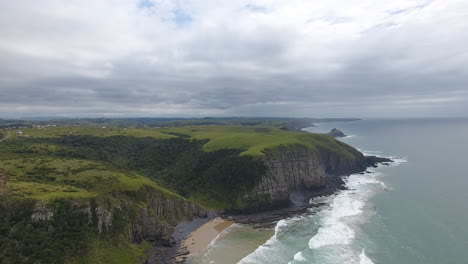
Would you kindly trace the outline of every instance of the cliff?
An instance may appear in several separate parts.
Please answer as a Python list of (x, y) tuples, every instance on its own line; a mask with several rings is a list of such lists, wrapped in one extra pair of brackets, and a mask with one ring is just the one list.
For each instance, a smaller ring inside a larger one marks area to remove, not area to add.
[(150, 187), (145, 186), (136, 191), (118, 193), (105, 197), (98, 197), (88, 200), (62, 199), (44, 203), (35, 199), (5, 200), (0, 200), (0, 219), (2, 219), (0, 242), (4, 245), (0, 251), (0, 258), (3, 263), (75, 263), (113, 263), (121, 255), (131, 263), (136, 263), (144, 260), (143, 247), (145, 241), (160, 245), (170, 245), (174, 242), (170, 239), (175, 226), (181, 221), (198, 217), (205, 217), (207, 213), (203, 208), (182, 198), (161, 192)]
[(276, 153), (267, 154), (262, 160), (267, 169), (265, 174), (257, 185), (244, 197), (251, 202), (258, 201), (269, 202), (267, 201), (278, 202), (287, 201), (289, 197), (289, 193), (294, 190), (299, 190), (320, 187), (325, 185), (326, 177), (326, 171), (320, 156), (315, 152), (304, 146), (297, 145), (292, 148), (288, 148), (284, 147), (278, 148)]
[(354, 148), (339, 141), (335, 140), (333, 147), (329, 147), (317, 146), (315, 150), (302, 145), (295, 145), (291, 147), (281, 147), (269, 152), (262, 160), (267, 169), (260, 182), (243, 198), (249, 201), (248, 203), (253, 205), (272, 206), (289, 203), (291, 192), (296, 191), (318, 189), (322, 188), (340, 181), (339, 176), (350, 174), (365, 170), (369, 166), (378, 161), (368, 161), (368, 158)]

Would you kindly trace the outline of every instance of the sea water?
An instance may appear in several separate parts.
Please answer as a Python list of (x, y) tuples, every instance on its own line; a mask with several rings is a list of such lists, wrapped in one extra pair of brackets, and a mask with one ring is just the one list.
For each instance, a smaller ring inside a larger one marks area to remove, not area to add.
[[(366, 174), (353, 174), (345, 179), (345, 183), (348, 188), (331, 196), (315, 198), (312, 202), (326, 202), (325, 206), (318, 208), (310, 215), (294, 217), (279, 221), (266, 242), (259, 243), (267, 233), (258, 233), (246, 231), (251, 227), (238, 225), (236, 229), (227, 229), (223, 236), (213, 243), (204, 257), (207, 263), (292, 263), (343, 264), (341, 263), (372, 264), (394, 263), (403, 264), (435, 264), (468, 263), (468, 173), (466, 169), (468, 162), (468, 119), (413, 119), (411, 120), (364, 120), (355, 122), (318, 124), (320, 125), (306, 130), (310, 132), (326, 132), (335, 127), (352, 136), (340, 139), (367, 154), (393, 158), (395, 162), (390, 165), (370, 169)], [(250, 244), (249, 250), (238, 250), (233, 241), (239, 245)], [(221, 253), (227, 250), (237, 258), (224, 258)], [(241, 229), (251, 235), (238, 235)]]

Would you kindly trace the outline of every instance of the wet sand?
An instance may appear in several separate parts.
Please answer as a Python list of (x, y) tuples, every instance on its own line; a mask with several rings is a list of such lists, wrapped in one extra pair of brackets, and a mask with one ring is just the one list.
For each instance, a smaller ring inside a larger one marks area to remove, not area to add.
[(224, 220), (218, 217), (217, 217), (199, 227), (194, 231), (187, 237), (182, 241), (181, 246), (183, 248), (190, 252), (187, 256), (189, 257), (196, 256), (204, 252), (208, 247), (213, 240), (224, 230), (233, 224), (233, 221)]

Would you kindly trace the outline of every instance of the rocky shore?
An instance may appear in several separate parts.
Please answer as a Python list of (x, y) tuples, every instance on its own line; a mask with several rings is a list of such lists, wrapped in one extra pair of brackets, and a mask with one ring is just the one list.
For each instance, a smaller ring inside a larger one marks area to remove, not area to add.
[[(324, 187), (307, 190), (295, 191), (290, 194), (290, 202), (285, 206), (265, 211), (248, 213), (238, 212), (219, 212), (211, 211), (206, 218), (197, 218), (190, 221), (185, 221), (177, 226), (172, 236), (172, 245), (157, 246), (147, 251), (149, 258), (146, 264), (167, 263), (187, 263), (188, 256), (191, 252), (181, 242), (200, 227), (217, 217), (237, 223), (250, 225), (255, 228), (273, 228), (279, 220), (294, 216), (312, 214), (310, 208), (323, 206), (323, 203), (309, 203), (310, 199), (316, 197), (332, 195), (339, 190), (345, 189), (343, 178), (351, 174), (349, 173), (341, 176), (333, 175), (327, 175), (326, 184)], [(392, 161), (391, 159), (373, 156), (366, 156), (367, 168), (372, 167), (377, 167), (378, 164), (389, 165)], [(366, 169), (362, 170), (354, 173), (365, 173)]]

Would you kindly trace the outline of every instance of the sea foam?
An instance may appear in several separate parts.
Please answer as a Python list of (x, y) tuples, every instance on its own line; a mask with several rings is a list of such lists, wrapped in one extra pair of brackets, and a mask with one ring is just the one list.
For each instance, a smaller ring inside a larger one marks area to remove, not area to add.
[(365, 249), (363, 249), (360, 255), (359, 254), (360, 260), (359, 264), (374, 264), (374, 262), (370, 259), (369, 259), (365, 253)]
[[(318, 263), (322, 264), (333, 263), (373, 264), (372, 260), (365, 254), (364, 246), (356, 239), (360, 224), (368, 220), (373, 210), (368, 206), (369, 200), (376, 192), (387, 188), (381, 179), (383, 175), (375, 168), (369, 168), (366, 174), (354, 174), (344, 179), (347, 190), (343, 190), (334, 195), (327, 197), (318, 197), (310, 200), (314, 203), (328, 202), (328, 206), (322, 207), (317, 214), (302, 218), (287, 219), (279, 221), (275, 228), (275, 235), (251, 254), (238, 263), (265, 263), (269, 261), (273, 263)], [(303, 231), (311, 234), (305, 248), (290, 244), (292, 240), (290, 232), (296, 221), (307, 221), (308, 225), (305, 229), (317, 227), (316, 232), (312, 233), (308, 230)], [(396, 166), (407, 161), (406, 158), (394, 157), (388, 157), (395, 161), (389, 166)], [(379, 151), (367, 154), (380, 155)], [(289, 260), (285, 259), (284, 254), (289, 255)], [(291, 252), (295, 246), (296, 250)]]
[(355, 237), (355, 232), (352, 227), (351, 228), (347, 222), (348, 218), (362, 214), (366, 199), (369, 194), (369, 191), (357, 190), (360, 185), (367, 184), (371, 184), (380, 183), (376, 180), (368, 176), (371, 176), (366, 174), (364, 175), (357, 174), (347, 177), (346, 184), (350, 190), (346, 190), (339, 193), (333, 200), (329, 208), (321, 212), (322, 216), (321, 226), (315, 236), (310, 239), (309, 244), (309, 248), (316, 249), (326, 246), (333, 245), (346, 245), (351, 243)]

